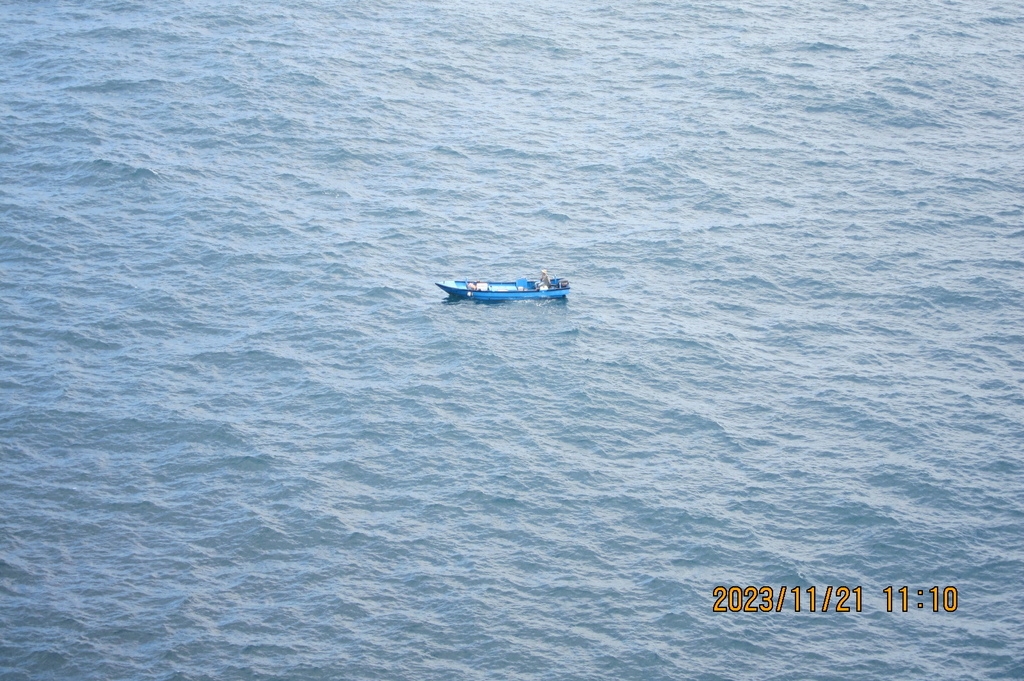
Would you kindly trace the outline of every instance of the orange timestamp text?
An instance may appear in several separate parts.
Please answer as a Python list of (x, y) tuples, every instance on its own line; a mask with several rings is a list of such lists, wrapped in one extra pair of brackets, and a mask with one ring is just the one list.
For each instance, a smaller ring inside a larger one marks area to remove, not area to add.
[[(833, 612), (837, 613), (862, 612), (863, 602), (863, 590), (861, 586), (794, 587), (716, 586), (711, 593), (714, 599), (712, 612), (783, 612), (791, 607), (793, 612)], [(881, 590), (886, 598), (886, 612), (898, 611), (907, 612), (914, 606), (923, 611), (928, 604), (932, 612), (955, 612), (958, 607), (958, 590), (952, 586), (913, 590), (907, 586), (896, 589), (891, 585)], [(915, 591), (920, 600), (911, 597)]]

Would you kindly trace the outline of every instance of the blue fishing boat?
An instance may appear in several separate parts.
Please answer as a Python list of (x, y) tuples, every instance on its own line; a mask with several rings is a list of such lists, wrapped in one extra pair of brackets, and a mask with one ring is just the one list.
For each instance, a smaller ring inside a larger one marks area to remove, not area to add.
[(553, 278), (548, 285), (538, 281), (522, 279), (513, 282), (488, 282), (476, 280), (453, 280), (436, 283), (436, 285), (453, 297), (487, 301), (504, 300), (565, 298), (570, 291), (569, 280), (562, 278)]

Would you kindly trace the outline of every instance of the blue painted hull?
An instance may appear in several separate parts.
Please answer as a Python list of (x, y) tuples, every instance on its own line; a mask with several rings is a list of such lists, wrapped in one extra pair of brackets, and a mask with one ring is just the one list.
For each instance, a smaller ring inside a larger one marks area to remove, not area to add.
[(461, 298), (483, 301), (520, 300), (566, 298), (570, 291), (570, 287), (552, 287), (546, 290), (541, 290), (537, 288), (526, 288), (518, 286), (516, 282), (486, 282), (486, 290), (470, 290), (466, 281), (446, 281), (435, 284), (451, 296)]

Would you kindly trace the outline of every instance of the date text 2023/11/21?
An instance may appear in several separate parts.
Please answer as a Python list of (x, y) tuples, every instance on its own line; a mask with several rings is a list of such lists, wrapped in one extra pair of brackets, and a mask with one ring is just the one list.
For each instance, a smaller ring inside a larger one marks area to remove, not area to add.
[[(788, 601), (794, 612), (862, 612), (863, 602), (863, 588), (859, 586), (851, 588), (846, 586), (804, 587), (738, 586), (715, 586), (712, 592), (714, 603), (712, 607), (713, 612), (782, 612)], [(885, 597), (886, 612), (907, 612), (916, 608), (933, 612), (955, 612), (958, 607), (958, 590), (953, 586), (916, 589), (917, 600), (911, 595), (916, 591), (907, 586), (895, 589), (892, 585), (880, 590)]]

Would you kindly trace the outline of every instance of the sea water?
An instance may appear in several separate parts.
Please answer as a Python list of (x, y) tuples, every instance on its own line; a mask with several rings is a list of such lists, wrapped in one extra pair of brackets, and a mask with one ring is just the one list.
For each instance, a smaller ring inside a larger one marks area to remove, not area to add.
[[(543, 2), (135, 2), (5, 2), (0, 12), (0, 671), (3, 679), (354, 679), (413, 680), (1024, 679), (1024, 9), (1012, 2)], [(447, 301), (435, 280), (536, 278), (541, 267), (572, 282), (569, 301), (488, 305)], [(717, 587), (771, 587), (768, 610), (715, 612)], [(837, 587), (861, 588), (861, 612), (836, 612)], [(795, 611), (792, 588), (816, 588), (816, 611)]]

